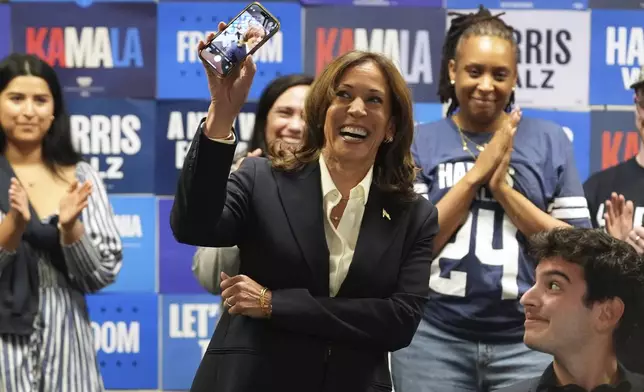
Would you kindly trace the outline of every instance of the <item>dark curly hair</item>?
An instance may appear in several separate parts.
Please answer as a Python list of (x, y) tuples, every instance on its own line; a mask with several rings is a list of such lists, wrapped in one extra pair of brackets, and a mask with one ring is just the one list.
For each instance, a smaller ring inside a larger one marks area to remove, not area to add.
[(550, 258), (559, 257), (569, 262), (577, 264), (583, 268), (587, 289), (584, 299), (584, 303), (588, 308), (594, 303), (617, 297), (624, 302), (624, 312), (614, 336), (615, 342), (621, 345), (628, 341), (632, 335), (640, 326), (644, 317), (644, 260), (630, 245), (623, 241), (618, 240), (601, 230), (597, 229), (569, 228), (559, 228), (551, 231), (537, 234), (530, 238), (528, 248), (531, 255), (538, 261)]
[[(438, 95), (441, 103), (445, 103), (450, 102), (447, 112), (447, 116), (451, 116), (455, 112), (459, 105), (453, 86), (450, 82), (449, 69), (449, 62), (456, 57), (458, 45), (465, 38), (472, 36), (489, 36), (498, 37), (511, 42), (518, 55), (518, 47), (514, 35), (514, 29), (499, 18), (505, 13), (492, 15), (490, 11), (481, 5), (476, 14), (471, 13), (467, 14), (455, 12), (449, 12), (448, 16), (457, 16), (451, 20), (450, 27), (446, 35), (442, 51), (442, 57), (438, 91)], [(510, 111), (515, 100), (514, 91), (512, 93), (505, 111)]]

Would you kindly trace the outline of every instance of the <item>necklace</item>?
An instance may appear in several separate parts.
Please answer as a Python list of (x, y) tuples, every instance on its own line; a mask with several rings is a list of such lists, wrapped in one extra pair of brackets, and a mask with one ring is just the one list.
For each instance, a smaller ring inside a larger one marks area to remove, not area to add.
[[(341, 220), (342, 215), (339, 216), (331, 214), (331, 219), (335, 222), (339, 222), (340, 218)], [(341, 197), (340, 202), (346, 202), (350, 199), (348, 198), (342, 198)], [(339, 206), (339, 203), (338, 204)]]
[(475, 161), (477, 158), (474, 154), (470, 149), (467, 143), (468, 142), (469, 142), (475, 145), (476, 149), (480, 152), (484, 151), (485, 147), (478, 144), (473, 141), (464, 134), (460, 127), (457, 127), (461, 139), (462, 145), (462, 147), (463, 151), (467, 151), (473, 158)]

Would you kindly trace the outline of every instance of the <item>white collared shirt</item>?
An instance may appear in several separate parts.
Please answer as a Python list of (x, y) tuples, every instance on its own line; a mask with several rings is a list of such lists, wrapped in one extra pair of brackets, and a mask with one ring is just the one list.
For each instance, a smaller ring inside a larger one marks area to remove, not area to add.
[(321, 183), (323, 202), (323, 209), (325, 214), (324, 225), (325, 235), (330, 257), (329, 282), (330, 296), (334, 298), (346, 277), (351, 264), (372, 181), (373, 173), (373, 165), (360, 183), (352, 189), (343, 214), (336, 229), (332, 223), (331, 214), (332, 210), (340, 201), (342, 196), (333, 181), (323, 158), (321, 154), (319, 160), (321, 175)]
[[(319, 162), (321, 174), (321, 185), (323, 201), (323, 208), (325, 216), (324, 223), (324, 230), (330, 258), (329, 263), (329, 282), (330, 296), (334, 298), (346, 277), (351, 264), (372, 181), (373, 173), (373, 165), (361, 182), (352, 189), (343, 214), (337, 228), (332, 224), (331, 211), (340, 201), (342, 197), (331, 177), (326, 164), (322, 155), (320, 155)], [(232, 132), (232, 138), (227, 140), (209, 138), (219, 143), (231, 144), (235, 143), (235, 136)]]

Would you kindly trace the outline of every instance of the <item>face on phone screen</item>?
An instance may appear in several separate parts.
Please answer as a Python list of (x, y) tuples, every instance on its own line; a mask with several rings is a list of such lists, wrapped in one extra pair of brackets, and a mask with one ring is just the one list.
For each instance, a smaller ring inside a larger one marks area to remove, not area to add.
[(262, 8), (253, 5), (246, 9), (239, 17), (234, 20), (201, 52), (201, 56), (220, 74), (225, 75), (229, 73), (232, 68), (244, 60), (251, 51), (255, 48), (259, 49), (267, 40), (273, 30), (277, 28), (277, 24)]

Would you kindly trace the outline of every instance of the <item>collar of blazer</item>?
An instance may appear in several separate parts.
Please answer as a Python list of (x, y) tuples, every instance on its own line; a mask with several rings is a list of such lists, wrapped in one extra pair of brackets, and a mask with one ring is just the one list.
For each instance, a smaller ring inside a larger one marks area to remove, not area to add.
[[(323, 205), (319, 162), (316, 161), (307, 165), (296, 173), (276, 173), (275, 177), (281, 202), (293, 234), (314, 277), (316, 283), (316, 295), (329, 295), (329, 253), (325, 237), (323, 222)], [(377, 267), (390, 244), (397, 238), (396, 234), (403, 219), (404, 211), (400, 204), (380, 190), (372, 182), (353, 259), (347, 276), (337, 295), (351, 297), (355, 289), (360, 287), (360, 277), (373, 271), (378, 271)]]

